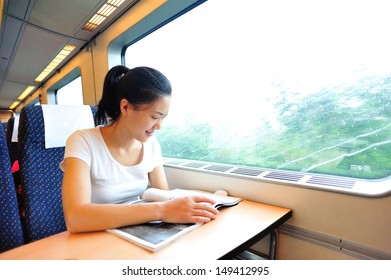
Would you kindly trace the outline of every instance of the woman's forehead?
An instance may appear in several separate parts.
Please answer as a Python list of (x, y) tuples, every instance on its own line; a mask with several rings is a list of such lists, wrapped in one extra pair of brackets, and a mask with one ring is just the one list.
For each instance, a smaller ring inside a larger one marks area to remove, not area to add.
[(162, 114), (167, 114), (170, 106), (171, 100), (171, 98), (169, 97), (163, 97), (161, 98), (160, 98), (150, 106), (149, 107), (152, 111), (159, 112), (164, 113)]

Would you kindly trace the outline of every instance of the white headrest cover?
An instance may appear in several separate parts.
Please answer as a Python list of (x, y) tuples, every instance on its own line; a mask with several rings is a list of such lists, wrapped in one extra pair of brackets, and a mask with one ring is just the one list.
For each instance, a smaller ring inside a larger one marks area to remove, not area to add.
[(42, 105), (45, 129), (45, 148), (64, 147), (67, 139), (74, 131), (94, 127), (94, 122), (92, 112), (90, 106), (86, 105)]

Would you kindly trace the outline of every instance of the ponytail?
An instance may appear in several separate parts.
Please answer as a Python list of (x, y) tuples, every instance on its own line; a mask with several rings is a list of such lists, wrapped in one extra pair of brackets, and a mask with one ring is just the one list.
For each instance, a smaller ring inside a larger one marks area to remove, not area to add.
[(118, 94), (117, 88), (120, 80), (129, 70), (127, 67), (120, 65), (122, 66), (116, 66), (111, 69), (107, 74), (105, 78), (103, 90), (102, 97), (98, 104), (98, 109), (96, 115), (96, 120), (98, 124), (106, 124), (108, 117), (111, 121), (115, 121), (118, 117), (120, 113), (120, 102), (121, 98)]

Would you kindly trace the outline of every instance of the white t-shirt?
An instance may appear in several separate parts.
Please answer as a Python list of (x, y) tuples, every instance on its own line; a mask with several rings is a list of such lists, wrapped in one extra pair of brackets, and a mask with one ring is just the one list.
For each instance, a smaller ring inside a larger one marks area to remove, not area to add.
[[(79, 130), (73, 133), (67, 140), (66, 145), (64, 159), (68, 157), (74, 157), (82, 160), (87, 163), (90, 168), (92, 190), (91, 191), (91, 203), (122, 203), (139, 195), (148, 187), (148, 173), (163, 163), (160, 145), (157, 140), (153, 137), (143, 144), (143, 157), (141, 163), (133, 166), (123, 166), (114, 159), (105, 143), (101, 133), (99, 127), (89, 129)], [(60, 167), (64, 172), (64, 160), (60, 163)]]

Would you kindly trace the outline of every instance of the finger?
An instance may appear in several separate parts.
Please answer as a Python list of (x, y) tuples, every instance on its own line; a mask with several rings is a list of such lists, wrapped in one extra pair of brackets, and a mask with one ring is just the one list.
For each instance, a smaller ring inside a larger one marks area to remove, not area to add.
[(206, 212), (207, 211), (199, 210), (198, 214), (193, 215), (191, 219), (196, 223), (205, 223), (210, 222), (210, 221), (215, 219), (216, 217), (217, 216), (212, 217), (208, 217), (208, 213), (207, 215)]
[(209, 203), (202, 202), (200, 203), (196, 203), (195, 207), (193, 208), (198, 209), (205, 210), (214, 214), (217, 215), (219, 212), (216, 208), (210, 205)]
[(197, 217), (197, 222), (200, 223), (206, 223), (211, 221), (213, 219), (206, 217)]
[(193, 222), (198, 223), (206, 223), (211, 221), (213, 219), (209, 217), (199, 216), (193, 216), (192, 219)]
[(216, 202), (211, 198), (204, 196), (193, 196), (193, 200), (196, 202), (200, 203), (202, 202), (206, 203), (215, 204)]
[(194, 213), (195, 216), (203, 217), (205, 218), (214, 219), (216, 218), (216, 214), (207, 210), (196, 210)]

